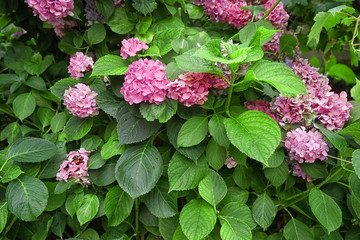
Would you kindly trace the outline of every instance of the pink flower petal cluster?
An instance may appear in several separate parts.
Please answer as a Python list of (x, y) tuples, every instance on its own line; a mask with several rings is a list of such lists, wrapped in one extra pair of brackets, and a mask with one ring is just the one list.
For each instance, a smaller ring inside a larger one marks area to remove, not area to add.
[(168, 90), (167, 97), (172, 99), (177, 100), (182, 103), (186, 106), (189, 107), (193, 105), (202, 105), (207, 100), (207, 96), (209, 93), (209, 88), (218, 88), (223, 89), (228, 87), (227, 82), (223, 79), (216, 75), (207, 73), (201, 73), (187, 72), (180, 75), (177, 79), (173, 81), (168, 84)]
[(114, 7), (116, 8), (120, 7), (124, 7), (125, 5), (125, 0), (113, 0)]
[(327, 153), (329, 150), (328, 146), (326, 142), (323, 138), (321, 133), (313, 129), (308, 131), (303, 126), (297, 129), (287, 132), (284, 146), (289, 152), (290, 159), (298, 161), (300, 164), (304, 162), (309, 163), (313, 163), (316, 159), (323, 160), (327, 157)]
[(79, 80), (79, 78), (83, 77), (84, 76), (83, 72), (85, 72), (89, 71), (93, 68), (94, 62), (92, 58), (85, 55), (81, 52), (78, 52), (70, 58), (70, 60), (68, 68), (68, 73), (70, 73), (72, 78)]
[(39, 15), (39, 18), (43, 21), (58, 19), (73, 15), (71, 11), (74, 7), (74, 1), (72, 0), (55, 0), (57, 1), (51, 0), (25, 0), (29, 7), (33, 8), (34, 16)]
[[(282, 2), (280, 2), (270, 13), (266, 18), (266, 20), (270, 21), (275, 28), (276, 29), (278, 29), (285, 30), (287, 26), (289, 17), (288, 13), (286, 11)], [(269, 11), (271, 7), (275, 4), (277, 0), (267, 0), (264, 4), (260, 5), (262, 6), (267, 10), (265, 11)], [(257, 15), (256, 19), (259, 19), (266, 13), (264, 13)]]
[(67, 31), (66, 30), (66, 29), (77, 26), (77, 25), (76, 21), (67, 21), (63, 19), (60, 18), (60, 19), (49, 20), (48, 23), (52, 24), (54, 28), (55, 34), (60, 38), (64, 36)]
[(279, 118), (272, 112), (271, 111), (270, 107), (270, 103), (266, 101), (262, 100), (253, 100), (249, 102), (245, 102), (244, 105), (247, 108), (251, 110), (255, 110), (260, 111), (265, 113), (275, 120), (278, 124), (279, 122)]
[(309, 182), (311, 182), (314, 180), (304, 172), (301, 167), (300, 164), (296, 163), (295, 163), (292, 168), (293, 172), (293, 176), (300, 177), (305, 180)]
[(205, 14), (209, 15), (212, 20), (224, 22), (234, 26), (238, 28), (244, 27), (251, 19), (252, 13), (248, 10), (244, 10), (240, 8), (248, 6), (247, 2), (244, 0), (199, 0), (194, 3), (199, 5), (203, 5)]
[(224, 164), (225, 166), (226, 164), (227, 168), (235, 168), (238, 164), (234, 159), (234, 158), (230, 156), (229, 152), (227, 150), (227, 157)]
[(155, 61), (151, 59), (142, 59), (135, 61), (129, 65), (128, 70), (125, 74), (125, 81), (120, 91), (126, 101), (128, 101), (130, 105), (135, 104), (142, 102), (148, 102), (157, 104), (157, 105), (166, 100), (167, 85), (170, 83), (165, 74), (165, 65), (161, 62), (159, 60)]
[(137, 38), (128, 38), (130, 39), (126, 39), (122, 40), (121, 55), (123, 59), (127, 59), (129, 55), (130, 56), (135, 56), (137, 52), (142, 50), (142, 49), (146, 50), (149, 48), (146, 44), (145, 42), (141, 41)]
[(63, 180), (66, 182), (71, 178), (75, 179), (75, 182), (80, 182), (85, 185), (90, 185), (90, 182), (88, 178), (86, 178), (90, 175), (87, 173), (88, 168), (87, 163), (88, 165), (88, 158), (91, 151), (88, 151), (83, 148), (81, 148), (77, 151), (71, 151), (67, 156), (67, 160), (64, 161), (60, 166), (60, 168), (56, 176), (56, 180), (60, 181)]
[[(273, 53), (277, 55), (279, 55), (280, 45), (280, 38), (284, 33), (284, 31), (278, 31), (280, 32), (276, 32), (271, 40), (265, 44), (262, 48), (265, 52), (269, 52)], [(271, 57), (272, 57), (272, 55), (268, 56)]]
[(96, 99), (97, 93), (96, 93), (90, 89), (91, 88), (86, 85), (81, 83), (77, 83), (74, 88), (68, 87), (70, 88), (66, 90), (64, 94), (64, 104), (71, 114), (79, 118), (92, 117), (99, 114), (98, 108), (96, 104)]

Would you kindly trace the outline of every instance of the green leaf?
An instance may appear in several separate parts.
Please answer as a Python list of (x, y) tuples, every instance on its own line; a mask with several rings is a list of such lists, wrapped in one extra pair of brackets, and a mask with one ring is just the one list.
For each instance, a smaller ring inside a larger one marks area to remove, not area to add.
[(170, 187), (169, 191), (180, 190), (187, 190), (195, 188), (199, 183), (208, 173), (208, 168), (205, 157), (203, 156), (198, 159), (197, 163), (185, 157), (176, 151), (169, 164), (168, 172)]
[(290, 56), (294, 55), (293, 51), (294, 51), (297, 45), (298, 45), (297, 40), (294, 35), (290, 34), (283, 34), (280, 38), (280, 44), (279, 53), (285, 53), (289, 56)]
[(282, 94), (288, 97), (294, 96), (300, 94), (306, 94), (306, 90), (305, 85), (301, 78), (300, 78), (292, 71), (290, 67), (282, 63), (267, 61), (269, 60), (261, 60), (250, 65), (246, 73), (244, 81), (250, 81), (252, 80), (265, 82), (271, 85), (275, 88)]
[(47, 91), (47, 88), (45, 82), (42, 77), (32, 76), (28, 79), (27, 80), (25, 84), (30, 87), (40, 91)]
[(54, 60), (54, 56), (50, 55), (45, 56), (44, 60), (42, 60), (42, 55), (41, 57), (40, 53), (35, 53), (37, 54), (33, 55), (31, 59), (24, 64), (24, 68), (29, 74), (33, 75), (37, 75), (37, 76), (41, 74), (51, 65)]
[(164, 178), (161, 178), (156, 185), (153, 190), (152, 190), (144, 196), (145, 203), (150, 212), (155, 216), (161, 218), (168, 218), (173, 216), (178, 213), (177, 208), (177, 196), (175, 192), (172, 192), (168, 193), (169, 191), (169, 185), (168, 181)]
[(14, 144), (10, 146), (9, 150), (7, 152), (7, 160), (12, 161), (10, 160), (21, 162), (40, 162), (48, 159), (52, 157), (56, 154), (57, 148), (53, 143), (47, 140), (38, 138), (30, 137), (25, 137), (27, 138), (18, 139)]
[(69, 89), (69, 87), (73, 87), (74, 86), (79, 82), (75, 79), (70, 78), (66, 78), (58, 81), (50, 88), (50, 91), (57, 97), (62, 100), (64, 99), (64, 96), (65, 90)]
[(73, 116), (69, 119), (69, 120), (65, 127), (65, 134), (67, 138), (68, 141), (71, 141), (80, 139), (86, 135), (91, 129), (93, 125), (93, 119), (91, 118), (80, 118)]
[(148, 121), (154, 121), (155, 119), (159, 120), (160, 123), (164, 123), (171, 119), (172, 116), (176, 114), (178, 102), (174, 100), (170, 99), (166, 99), (165, 101), (160, 103), (159, 105), (147, 103), (141, 103), (140, 107), (140, 111), (143, 117)]
[(55, 114), (56, 113), (52, 110), (48, 108), (39, 108), (37, 112), (37, 115), (43, 127), (43, 128), (49, 125), (51, 120)]
[[(356, 81), (356, 82), (355, 86), (352, 87), (350, 93), (351, 93), (351, 97), (358, 102), (360, 102), (360, 82), (357, 78)], [(352, 113), (351, 116), (353, 117)]]
[(171, 28), (155, 33), (153, 40), (153, 45), (158, 47), (160, 50), (160, 54), (163, 55), (164, 55), (172, 50), (172, 47), (171, 42), (176, 39), (180, 38), (180, 37), (182, 33), (183, 29), (179, 28)]
[(2, 232), (5, 227), (7, 223), (8, 211), (7, 202), (5, 201), (1, 201), (0, 204), (0, 233)]
[(106, 35), (106, 31), (104, 25), (99, 23), (94, 23), (89, 29), (87, 33), (88, 40), (91, 45), (93, 45), (97, 44), (101, 42), (105, 39)]
[(352, 195), (353, 195), (357, 198), (360, 199), (360, 180), (358, 176), (356, 174), (352, 173), (348, 178), (349, 183)]
[(281, 148), (279, 148), (271, 155), (268, 161), (268, 164), (270, 168), (275, 168), (280, 166), (284, 161), (285, 157), (284, 150)]
[(122, 154), (125, 150), (125, 145), (120, 145), (118, 140), (111, 140), (103, 145), (101, 149), (101, 157), (102, 159), (106, 160), (114, 156)]
[(360, 149), (355, 150), (352, 154), (352, 160), (355, 172), (360, 179)]
[(226, 205), (227, 204), (233, 202), (237, 202), (244, 203), (244, 204), (248, 201), (249, 197), (249, 192), (245, 190), (243, 190), (235, 186), (228, 188), (227, 194), (223, 200), (222, 199), (222, 203)]
[(65, 202), (66, 198), (66, 194), (65, 192), (60, 194), (55, 194), (54, 191), (57, 185), (57, 183), (55, 182), (45, 182), (46, 188), (47, 186), (49, 196), (48, 201), (46, 206), (45, 211), (52, 211), (62, 206)]
[(5, 171), (5, 173), (1, 179), (2, 182), (5, 183), (9, 182), (15, 179), (23, 173), (24, 173), (20, 168), (19, 166), (13, 165)]
[(200, 181), (199, 186), (199, 193), (202, 198), (210, 204), (215, 206), (222, 201), (222, 200), (226, 195), (227, 191), (227, 187), (224, 180), (223, 179), (220, 175), (212, 170), (210, 170), (208, 174), (205, 178)]
[(300, 240), (307, 239), (311, 240), (314, 239), (314, 238), (309, 228), (305, 224), (300, 221), (296, 219), (292, 218), (286, 225), (284, 228), (284, 236), (286, 240)]
[(313, 188), (310, 192), (309, 197), (309, 201), (311, 209), (315, 216), (318, 221), (328, 230), (328, 234), (333, 231), (339, 228), (342, 222), (342, 214), (341, 210), (333, 198), (332, 198), (317, 188)]
[(61, 237), (62, 237), (63, 234), (65, 229), (66, 223), (66, 215), (59, 211), (56, 211), (54, 217), (51, 227), (51, 230), (56, 236)]
[(205, 139), (208, 129), (208, 121), (207, 117), (202, 117), (196, 116), (198, 117), (193, 117), (186, 121), (180, 130), (177, 138), (177, 142), (179, 147), (188, 147), (193, 146), (198, 144)]
[(89, 175), (91, 182), (99, 186), (106, 186), (114, 182), (115, 182), (115, 167), (113, 163), (108, 163), (110, 164), (105, 164), (105, 165), (98, 169), (93, 170), (89, 170)]
[(44, 210), (47, 204), (48, 195), (48, 191), (44, 183), (38, 179), (28, 176), (24, 176), (20, 178), (10, 182), (6, 190), (6, 197), (9, 209), (13, 214), (19, 218), (24, 221), (34, 221)]
[(243, 189), (247, 189), (250, 185), (251, 177), (251, 167), (250, 169), (245, 167), (246, 166), (238, 165), (237, 165), (233, 174), (233, 178), (235, 182), (239, 187)]
[(95, 2), (96, 6), (99, 11), (104, 17), (109, 18), (112, 14), (114, 11), (114, 4), (112, 0), (95, 0)]
[(231, 143), (241, 151), (250, 157), (263, 163), (267, 166), (268, 164), (268, 160), (275, 150), (280, 143), (281, 137), (280, 129), (277, 123), (270, 117), (266, 114), (258, 111), (246, 111), (240, 115), (236, 118), (225, 119), (224, 122), (227, 133)]
[(327, 165), (326, 163), (322, 162), (316, 162), (312, 163), (303, 163), (301, 164), (301, 168), (306, 174), (312, 178), (325, 178), (329, 175), (326, 167)]
[(252, 215), (255, 221), (264, 229), (268, 228), (272, 223), (277, 213), (276, 208), (271, 198), (270, 198), (266, 193), (259, 196), (258, 197), (255, 201), (253, 205), (252, 211)]
[(341, 152), (345, 152), (347, 145), (347, 143), (345, 139), (341, 136), (325, 128), (320, 125), (315, 123), (316, 126), (332, 145)]
[(93, 135), (88, 138), (83, 140), (81, 143), (81, 147), (86, 149), (87, 150), (96, 150), (102, 143), (103, 145), (103, 140), (98, 136)]
[(30, 116), (34, 111), (36, 107), (36, 102), (34, 97), (31, 92), (27, 93), (24, 93), (19, 95), (14, 99), (13, 104), (13, 110), (16, 116), (22, 121), (26, 118)]
[(240, 220), (224, 219), (226, 220), (223, 220), (222, 226), (220, 230), (220, 233), (223, 240), (243, 240), (252, 239), (252, 233), (250, 228), (244, 221)]
[(148, 144), (140, 144), (128, 148), (122, 155), (116, 165), (115, 171), (116, 179), (123, 190), (129, 194), (132, 198), (136, 198), (149, 192), (153, 189), (156, 183), (159, 179), (162, 173), (163, 167), (163, 162), (160, 154), (156, 147), (152, 145)]
[(157, 3), (153, 0), (133, 0), (134, 3), (132, 4), (135, 9), (139, 12), (145, 15), (146, 15), (154, 11), (157, 7)]
[(264, 169), (264, 172), (265, 176), (271, 183), (274, 187), (278, 187), (282, 185), (285, 182), (289, 175), (289, 170), (288, 165), (284, 160), (281, 165), (277, 167), (273, 168), (268, 168)]
[(214, 140), (214, 138), (211, 138), (207, 145), (206, 152), (206, 157), (209, 164), (212, 168), (218, 171), (219, 169), (223, 167), (227, 156), (226, 150), (227, 149), (217, 144)]
[(123, 106), (126, 104), (116, 97), (113, 93), (107, 91), (101, 93), (96, 97), (97, 101), (97, 105), (106, 113), (115, 118), (116, 118), (118, 110)]
[(128, 71), (128, 65), (127, 61), (116, 55), (105, 55), (96, 61), (92, 72), (91, 77), (96, 76), (105, 76), (118, 75), (122, 75)]
[(107, 23), (110, 27), (112, 31), (118, 34), (124, 34), (128, 33), (133, 30), (133, 29), (135, 25), (134, 23), (130, 22), (126, 12), (126, 9), (121, 7), (120, 8), (116, 8), (114, 13), (111, 18), (108, 19)]
[(126, 113), (121, 116), (118, 123), (117, 128), (118, 137), (120, 145), (125, 144), (130, 144), (143, 141), (150, 137), (160, 129), (161, 125), (158, 121), (149, 122), (145, 119), (136, 117), (130, 113)]
[(273, 36), (277, 30), (274, 30), (274, 28), (272, 24), (268, 21), (264, 20), (260, 20), (256, 22), (250, 22), (243, 28), (239, 31), (239, 39), (245, 46), (249, 46), (253, 42), (259, 41), (260, 45), (261, 46), (262, 46), (268, 42), (273, 38)]
[(76, 212), (77, 218), (80, 224), (81, 225), (82, 225), (91, 220), (95, 217), (99, 209), (99, 200), (97, 196), (92, 194), (87, 194), (85, 196), (81, 206), (80, 207)]
[(132, 210), (134, 200), (125, 192), (118, 186), (113, 186), (106, 195), (106, 197), (104, 203), (104, 210), (107, 217), (109, 226), (116, 226), (118, 225), (126, 219), (130, 214)]
[(353, 70), (346, 65), (344, 64), (336, 64), (332, 66), (331, 67), (329, 70), (329, 76), (330, 76), (338, 80), (344, 80), (345, 82), (353, 84), (357, 82), (355, 72), (354, 74)]
[(180, 221), (180, 225), (183, 232), (189, 240), (199, 240), (207, 236), (211, 232), (215, 225), (216, 221), (216, 215), (215, 211), (212, 206), (203, 200), (199, 199), (194, 199), (185, 205), (182, 210), (179, 217)]
[(145, 16), (140, 19), (136, 25), (137, 32), (140, 34), (145, 34), (148, 30), (151, 25), (152, 21), (152, 18), (148, 16)]
[(51, 120), (50, 124), (50, 128), (54, 134), (55, 133), (56, 133), (64, 127), (66, 122), (66, 113), (64, 112), (59, 112), (61, 113), (57, 113)]
[(81, 193), (73, 193), (67, 197), (65, 204), (65, 208), (67, 213), (72, 217), (81, 206), (83, 202), (84, 198), (84, 192), (79, 192)]
[(219, 114), (214, 114), (210, 120), (208, 124), (208, 126), (210, 134), (219, 145), (225, 147), (229, 147), (230, 142), (226, 134), (226, 130), (224, 124), (224, 119), (226, 118)]
[(16, 122), (13, 122), (9, 124), (1, 131), (0, 136), (0, 141), (7, 139), (9, 144), (12, 144), (18, 138), (22, 136), (20, 125)]
[(161, 234), (162, 237), (166, 240), (173, 240), (173, 237), (176, 230), (179, 225), (179, 217), (177, 216), (173, 216), (175, 217), (167, 218), (160, 218), (159, 221), (159, 230)]
[(356, 122), (346, 127), (340, 131), (339, 130), (338, 134), (343, 135), (351, 135), (358, 144), (360, 143), (360, 122)]

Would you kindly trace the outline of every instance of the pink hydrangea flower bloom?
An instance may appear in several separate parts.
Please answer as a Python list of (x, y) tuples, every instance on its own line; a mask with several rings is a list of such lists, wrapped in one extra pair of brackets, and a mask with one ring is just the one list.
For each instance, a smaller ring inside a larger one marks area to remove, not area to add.
[[(276, 29), (278, 29), (285, 30), (287, 26), (288, 22), (289, 16), (284, 7), (282, 2), (280, 2), (271, 12), (266, 18), (266, 20), (270, 21), (275, 28)], [(271, 7), (275, 4), (276, 0), (267, 0), (262, 6), (267, 10), (265, 11), (269, 11)], [(262, 13), (258, 15), (257, 14), (256, 18), (259, 19), (266, 13)]]
[(293, 169), (293, 176), (300, 177), (305, 180), (309, 182), (311, 182), (314, 180), (304, 172), (301, 167), (300, 164), (296, 163), (293, 166), (292, 171)]
[(161, 62), (159, 60), (155, 61), (151, 59), (142, 59), (135, 61), (129, 65), (128, 70), (125, 74), (125, 81), (120, 91), (126, 101), (128, 101), (130, 105), (135, 104), (142, 102), (148, 102), (157, 104), (157, 105), (166, 100), (166, 96), (167, 86), (170, 82), (167, 78), (165, 74), (165, 65)]
[(74, 8), (74, 1), (72, 0), (55, 0), (57, 1), (51, 0), (25, 0), (29, 7), (33, 8), (34, 16), (39, 15), (39, 18), (43, 21), (44, 21), (63, 18), (67, 16), (71, 16), (74, 14), (70, 11)]
[(270, 103), (266, 101), (262, 100), (253, 100), (249, 102), (245, 102), (244, 105), (247, 108), (251, 110), (255, 110), (260, 111), (265, 113), (275, 120), (278, 124), (279, 122), (279, 118), (272, 112), (271, 111), (270, 107)]
[(221, 89), (225, 89), (229, 87), (229, 84), (222, 78), (216, 75), (212, 74), (209, 78), (209, 83), (211, 84), (211, 88)]
[(97, 93), (96, 93), (90, 89), (91, 88), (86, 85), (81, 83), (77, 83), (74, 88), (68, 87), (70, 88), (65, 91), (64, 98), (64, 104), (71, 114), (79, 118), (92, 117), (99, 114), (98, 108), (96, 105), (96, 101), (95, 97), (97, 96)]
[(202, 105), (207, 100), (207, 96), (209, 93), (209, 88), (213, 87), (209, 80), (212, 76), (212, 75), (208, 73), (201, 73), (187, 72), (180, 75), (177, 79), (173, 81), (168, 84), (168, 88), (167, 97), (172, 99), (177, 100), (182, 103), (186, 106), (189, 107), (193, 105)]
[(67, 21), (60, 18), (61, 19), (57, 19), (49, 20), (48, 23), (52, 24), (54, 28), (55, 34), (60, 38), (64, 36), (66, 32), (66, 29), (69, 28), (77, 26), (77, 25), (76, 21)]
[[(271, 52), (277, 55), (279, 55), (280, 43), (280, 38), (284, 33), (284, 31), (278, 31), (280, 32), (276, 32), (271, 40), (265, 44), (262, 48), (265, 52)], [(272, 57), (272, 55), (268, 56), (271, 57)]]
[(132, 38), (125, 40), (127, 39), (122, 40), (121, 55), (123, 59), (127, 59), (129, 55), (130, 56), (135, 56), (137, 52), (142, 50), (142, 49), (146, 50), (149, 48), (146, 44), (145, 42), (141, 41), (137, 38)]
[(92, 69), (94, 64), (94, 62), (92, 58), (85, 55), (81, 52), (78, 52), (70, 58), (70, 62), (68, 67), (68, 71), (71, 75), (71, 77), (78, 80), (80, 78), (84, 76), (83, 72), (86, 72)]
[(60, 168), (56, 176), (56, 180), (60, 181), (63, 180), (66, 182), (71, 178), (75, 179), (75, 182), (80, 182), (85, 185), (90, 185), (90, 182), (88, 178), (86, 178), (90, 175), (87, 173), (88, 168), (87, 163), (88, 165), (88, 158), (91, 151), (88, 151), (83, 148), (81, 148), (77, 151), (71, 151), (67, 156), (67, 160), (64, 161), (60, 166)]
[(326, 142), (323, 138), (320, 132), (313, 129), (308, 131), (303, 126), (297, 129), (287, 132), (285, 142), (285, 147), (289, 152), (290, 159), (298, 161), (300, 164), (304, 162), (309, 163), (313, 163), (316, 159), (323, 160), (327, 158), (327, 153), (329, 150), (328, 146)]
[(231, 157), (229, 152), (227, 149), (226, 153), (227, 151), (227, 157), (224, 164), (225, 166), (226, 164), (227, 168), (234, 168), (239, 164), (233, 159), (235, 158)]

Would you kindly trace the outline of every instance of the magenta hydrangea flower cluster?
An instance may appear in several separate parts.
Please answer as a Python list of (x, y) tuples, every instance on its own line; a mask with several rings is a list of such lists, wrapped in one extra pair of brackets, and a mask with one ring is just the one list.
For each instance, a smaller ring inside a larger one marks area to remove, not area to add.
[(327, 158), (327, 153), (329, 150), (328, 146), (326, 142), (323, 138), (321, 133), (314, 129), (307, 131), (304, 126), (287, 132), (284, 146), (288, 150), (289, 154), (291, 160), (296, 160), (300, 164), (304, 162), (309, 163), (313, 163), (316, 159), (323, 160)]
[(135, 56), (137, 52), (141, 51), (142, 49), (146, 50), (149, 48), (148, 45), (147, 46), (145, 42), (139, 40), (139, 38), (135, 37), (137, 38), (131, 38), (122, 40), (121, 55), (123, 59), (127, 59), (129, 55), (130, 56)]
[(97, 93), (91, 90), (89, 86), (81, 83), (77, 83), (74, 88), (69, 87), (64, 94), (64, 104), (71, 114), (77, 117), (81, 118), (92, 117), (99, 114), (99, 107), (97, 107), (95, 98), (97, 95)]
[(93, 68), (94, 62), (92, 58), (87, 56), (81, 52), (78, 52), (70, 58), (70, 60), (68, 68), (68, 73), (70, 73), (72, 78), (79, 80), (79, 78), (80, 78), (84, 76), (84, 72), (90, 71)]
[(158, 60), (157, 61), (145, 59), (141, 59), (134, 62), (128, 66), (128, 72), (125, 73), (125, 81), (120, 91), (126, 101), (128, 101), (130, 105), (137, 104), (141, 102), (146, 102), (158, 104), (166, 100), (167, 86), (170, 82), (167, 78), (165, 74), (165, 65)]
[(68, 154), (67, 155), (67, 160), (64, 161), (60, 166), (60, 168), (56, 176), (56, 180), (60, 181), (64, 180), (66, 183), (70, 178), (75, 179), (75, 182), (80, 182), (85, 185), (90, 185), (90, 182), (88, 178), (87, 178), (89, 175), (87, 171), (88, 169), (88, 159), (91, 152), (84, 149), (85, 148), (81, 148), (77, 151), (72, 151)]
[(251, 100), (253, 101), (243, 103), (245, 104), (243, 105), (250, 110), (255, 110), (263, 112), (270, 116), (273, 119), (279, 124), (279, 119), (277, 115), (272, 112), (271, 111), (270, 107), (270, 103), (266, 101), (262, 100)]

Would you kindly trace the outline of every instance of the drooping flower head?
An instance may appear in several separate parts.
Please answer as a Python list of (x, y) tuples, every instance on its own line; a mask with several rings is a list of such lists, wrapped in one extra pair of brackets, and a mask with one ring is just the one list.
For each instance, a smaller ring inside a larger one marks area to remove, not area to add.
[(79, 118), (92, 117), (99, 114), (98, 107), (97, 107), (95, 98), (97, 95), (97, 93), (91, 90), (89, 86), (81, 83), (77, 83), (74, 88), (69, 87), (65, 92), (64, 97), (64, 104), (71, 114)]
[(68, 68), (68, 73), (70, 73), (72, 78), (77, 79), (77, 80), (85, 75), (82, 73), (89, 71), (93, 68), (94, 62), (92, 58), (85, 55), (81, 52), (78, 52), (70, 58), (70, 60)]
[(304, 172), (301, 167), (300, 164), (296, 163), (295, 163), (292, 168), (293, 172), (293, 176), (300, 177), (305, 180), (309, 182), (311, 182), (314, 180)]
[(226, 168), (235, 168), (238, 164), (230, 154), (228, 150), (227, 153), (227, 157), (224, 164), (228, 167)]
[(60, 166), (60, 168), (56, 176), (56, 180), (60, 181), (63, 180), (66, 182), (71, 178), (75, 179), (75, 182), (80, 182), (85, 185), (90, 185), (90, 182), (88, 178), (86, 178), (90, 175), (87, 173), (88, 167), (88, 159), (91, 152), (84, 149), (85, 148), (81, 148), (77, 151), (72, 151), (68, 154), (67, 155), (67, 160), (64, 161)]
[(70, 11), (74, 8), (74, 1), (72, 0), (55, 0), (57, 1), (51, 0), (25, 0), (29, 7), (33, 8), (34, 16), (39, 15), (39, 17), (42, 21), (46, 21), (50, 20), (59, 19), (69, 16), (71, 16), (74, 14)]
[(253, 100), (249, 102), (245, 102), (244, 105), (247, 108), (251, 110), (255, 110), (263, 112), (270, 116), (273, 119), (278, 123), (279, 123), (279, 118), (272, 112), (271, 111), (270, 107), (270, 103), (266, 101), (262, 100)]
[(137, 38), (129, 38), (131, 39), (126, 39), (122, 40), (121, 55), (123, 59), (127, 59), (129, 55), (130, 56), (135, 56), (137, 52), (142, 50), (142, 49), (146, 50), (149, 48), (146, 44), (145, 42), (141, 41)]
[(319, 131), (313, 129), (308, 131), (303, 126), (297, 129), (287, 132), (285, 142), (285, 147), (289, 152), (290, 159), (298, 161), (300, 164), (304, 162), (309, 163), (313, 163), (316, 159), (323, 160), (327, 158), (327, 153), (329, 150), (328, 146), (326, 142)]
[(125, 73), (125, 81), (120, 91), (126, 101), (128, 101), (130, 105), (139, 103), (144, 102), (155, 103), (157, 105), (166, 100), (166, 95), (167, 85), (170, 82), (167, 78), (165, 74), (165, 65), (161, 62), (159, 60), (155, 61), (151, 59), (141, 59), (134, 62), (128, 66), (128, 72)]

